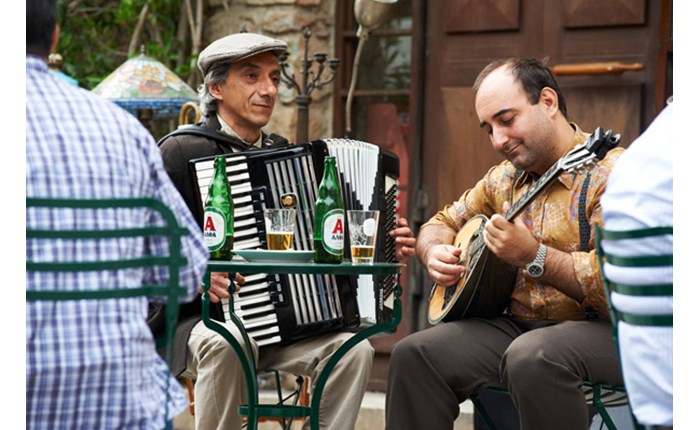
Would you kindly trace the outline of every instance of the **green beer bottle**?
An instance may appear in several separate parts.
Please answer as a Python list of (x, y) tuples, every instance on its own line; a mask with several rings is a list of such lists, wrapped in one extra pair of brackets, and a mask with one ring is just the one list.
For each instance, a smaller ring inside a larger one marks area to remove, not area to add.
[(214, 164), (215, 173), (210, 184), (204, 210), (204, 240), (209, 250), (211, 260), (231, 261), (234, 242), (234, 221), (233, 217), (234, 209), (229, 182), (226, 173), (226, 162), (224, 156), (216, 156)]
[(336, 159), (332, 156), (326, 156), (324, 163), (324, 174), (318, 190), (318, 196), (314, 208), (314, 262), (319, 263), (329, 263), (338, 264), (342, 262), (344, 250), (344, 237), (345, 225), (344, 206), (336, 168)]

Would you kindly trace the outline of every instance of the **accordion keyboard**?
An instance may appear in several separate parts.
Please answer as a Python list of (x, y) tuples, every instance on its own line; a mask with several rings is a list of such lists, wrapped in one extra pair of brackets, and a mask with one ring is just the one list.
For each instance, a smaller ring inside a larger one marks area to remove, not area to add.
[[(233, 312), (239, 317), (250, 334), (260, 346), (275, 344), (281, 342), (278, 319), (275, 308), (273, 291), (280, 291), (279, 281), (277, 277), (265, 274), (245, 275), (245, 285), (233, 297), (234, 308)], [(234, 249), (244, 250), (261, 248), (263, 244), (260, 238), (263, 234), (256, 219), (253, 201), (253, 191), (246, 157), (241, 155), (227, 156), (227, 170), (234, 206)], [(195, 164), (195, 172), (203, 205), (208, 194), (208, 186), (213, 176), (213, 160), (205, 160)], [(223, 304), (226, 321), (230, 321), (229, 308), (229, 299), (223, 299)]]
[[(381, 251), (377, 250), (377, 261), (394, 261), (395, 241), (386, 233), (395, 227), (398, 164), (396, 156), (371, 144), (343, 139), (327, 139), (306, 144), (288, 146), (272, 149), (254, 150), (226, 155), (228, 176), (234, 205), (234, 250), (267, 249), (262, 212), (265, 207), (281, 207), (282, 196), (296, 196), (297, 221), (294, 236), (294, 250), (313, 250), (313, 207), (317, 194), (317, 180), (322, 174), (323, 159), (326, 154), (338, 157), (338, 166), (346, 209), (377, 209), (382, 211)], [(375, 324), (392, 316), (392, 292), (398, 277), (364, 275), (350, 278), (325, 275), (280, 275), (256, 274), (245, 276), (246, 282), (232, 298), (234, 314), (241, 320), (249, 335), (260, 346), (279, 344), (332, 331), (351, 330), (366, 324)], [(190, 161), (202, 203), (206, 200), (209, 183), (213, 175), (213, 156)], [(228, 312), (229, 302), (224, 300), (225, 319), (230, 320)], [(389, 173), (384, 172), (387, 164)]]

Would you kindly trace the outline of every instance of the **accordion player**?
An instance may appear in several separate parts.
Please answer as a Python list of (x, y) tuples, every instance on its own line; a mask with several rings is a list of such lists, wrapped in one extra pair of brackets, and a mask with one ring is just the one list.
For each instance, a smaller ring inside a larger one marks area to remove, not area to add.
[[(395, 240), (387, 233), (395, 228), (398, 189), (399, 161), (396, 155), (370, 143), (346, 139), (325, 139), (303, 144), (244, 151), (226, 155), (227, 170), (234, 206), (234, 250), (267, 249), (263, 209), (285, 207), (290, 198), (294, 201), (297, 215), (294, 250), (313, 250), (313, 208), (326, 154), (337, 157), (338, 171), (345, 209), (372, 209), (381, 211), (380, 232), (377, 240), (376, 261), (395, 262)], [(350, 331), (393, 319), (394, 290), (398, 281), (397, 275), (370, 275), (348, 276), (320, 275), (274, 275), (260, 273), (246, 276), (246, 284), (228, 301), (224, 301), (225, 316), (229, 320), (228, 305), (233, 302), (233, 312), (241, 320), (249, 335), (260, 346), (282, 344), (332, 331)], [(213, 156), (190, 160), (190, 170), (197, 188), (195, 192), (204, 203), (213, 173)]]

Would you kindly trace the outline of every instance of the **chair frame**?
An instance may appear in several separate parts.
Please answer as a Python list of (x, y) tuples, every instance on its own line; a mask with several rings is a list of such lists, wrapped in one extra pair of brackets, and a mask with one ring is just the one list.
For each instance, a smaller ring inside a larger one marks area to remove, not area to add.
[[(263, 371), (259, 374), (269, 374), (273, 375), (275, 384), (277, 399), (276, 406), (281, 406), (291, 399), (290, 405), (295, 406), (309, 406), (310, 396), (308, 391), (309, 387), (309, 379), (307, 376), (297, 375), (295, 379), (296, 386), (293, 391), (285, 396), (282, 391), (282, 384), (280, 376), (280, 371), (274, 369), (267, 371)], [(284, 430), (290, 430), (294, 421), (302, 418), (289, 419), (286, 417), (267, 417), (259, 416), (257, 422), (271, 421), (275, 421), (279, 423)], [(184, 378), (188, 393), (189, 399), (189, 412), (193, 417), (195, 414), (194, 379), (189, 377)], [(242, 428), (247, 428), (247, 416), (243, 416)]]
[[(593, 406), (608, 429), (613, 430), (617, 428), (606, 408), (622, 406), (628, 404), (625, 388), (622, 386), (617, 386), (601, 383), (595, 383), (588, 381), (584, 381), (581, 388), (585, 395), (587, 403)], [(490, 430), (497, 430), (495, 424), (477, 395), (470, 397), (475, 409), (478, 411), (486, 427)], [(490, 390), (497, 393), (510, 395), (506, 389), (494, 388), (487, 388)]]
[(649, 255), (628, 257), (615, 255), (604, 251), (601, 243), (602, 239), (613, 240), (638, 239), (673, 234), (673, 227), (654, 227), (621, 231), (615, 231), (607, 230), (596, 224), (596, 234), (595, 239), (602, 276), (614, 330), (613, 334), (617, 342), (617, 321), (623, 321), (629, 324), (648, 326), (673, 326), (673, 314), (651, 315), (627, 313), (619, 311), (613, 307), (611, 300), (611, 293), (615, 292), (621, 294), (635, 296), (671, 296), (673, 292), (673, 284), (631, 285), (612, 282), (604, 275), (604, 262), (621, 267), (641, 268), (673, 266), (673, 254), (657, 255)]
[[(26, 208), (86, 209), (149, 208), (161, 214), (165, 225), (130, 228), (79, 230), (47, 230), (26, 228), (26, 239), (71, 240), (97, 240), (106, 239), (161, 236), (169, 239), (168, 253), (163, 255), (151, 255), (135, 258), (126, 258), (86, 262), (76, 261), (46, 262), (26, 261), (26, 272), (79, 272), (167, 266), (169, 273), (168, 282), (164, 284), (144, 285), (136, 288), (118, 287), (109, 289), (70, 291), (65, 290), (37, 291), (26, 290), (26, 301), (53, 301), (147, 297), (166, 297), (166, 331), (165, 335), (166, 359), (169, 367), (172, 363), (173, 351), (172, 345), (179, 311), (179, 298), (187, 293), (187, 289), (180, 285), (179, 270), (188, 263), (187, 257), (181, 256), (181, 237), (190, 234), (187, 229), (179, 225), (172, 211), (161, 201), (151, 198), (76, 199), (58, 198), (27, 198)], [(169, 392), (168, 390), (164, 414), (165, 428), (172, 429), (172, 422), (167, 419), (168, 415)], [(168, 378), (166, 389), (170, 390)]]
[[(632, 325), (647, 326), (662, 326), (667, 327), (673, 325), (673, 314), (638, 314), (620, 311), (614, 307), (611, 298), (611, 292), (632, 296), (648, 296), (652, 297), (673, 295), (673, 283), (636, 285), (613, 282), (606, 277), (604, 270), (604, 262), (620, 267), (637, 268), (664, 267), (673, 265), (673, 254), (653, 255), (621, 256), (604, 251), (602, 240), (615, 240), (640, 239), (673, 234), (673, 227), (669, 226), (652, 227), (624, 230), (608, 230), (595, 223), (595, 244), (610, 315), (610, 319), (612, 323), (612, 333), (620, 360), (621, 356), (619, 348), (618, 329), (618, 320)], [(630, 407), (631, 416), (635, 429), (640, 430), (645, 427), (638, 423)]]
[[(248, 357), (254, 357), (251, 341), (243, 324), (234, 313), (230, 304), (229, 313), (231, 320), (237, 327), (242, 336), (244, 345), (240, 344), (228, 330), (219, 322), (210, 318), (209, 304), (210, 272), (245, 273), (305, 273), (346, 275), (365, 274), (396, 274), (404, 265), (394, 263), (375, 263), (371, 265), (353, 265), (348, 262), (341, 264), (292, 264), (282, 263), (274, 264), (268, 263), (220, 262), (210, 261), (203, 283), (202, 308), (202, 315), (205, 325), (222, 336), (235, 351), (243, 368), (248, 397), (248, 404), (239, 405), (240, 416), (247, 417), (248, 429), (256, 430), (260, 417), (287, 418), (309, 418), (311, 430), (320, 430), (320, 403), (324, 389), (331, 373), (337, 364), (348, 351), (362, 341), (376, 334), (395, 330), (402, 318), (401, 289), (399, 282), (395, 287), (394, 292), (393, 316), (392, 320), (365, 328), (355, 333), (334, 352), (315, 381), (310, 406), (279, 404), (260, 404), (258, 387), (256, 382), (257, 368), (254, 360)], [(232, 283), (228, 292), (233, 298), (234, 287)]]

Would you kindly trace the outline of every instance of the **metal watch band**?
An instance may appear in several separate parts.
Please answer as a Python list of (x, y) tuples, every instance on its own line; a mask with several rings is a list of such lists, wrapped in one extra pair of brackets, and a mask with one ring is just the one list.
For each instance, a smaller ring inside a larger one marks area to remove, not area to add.
[(535, 257), (533, 261), (526, 265), (526, 270), (529, 276), (536, 278), (540, 277), (544, 272), (544, 264), (547, 251), (547, 247), (542, 243), (540, 243)]

